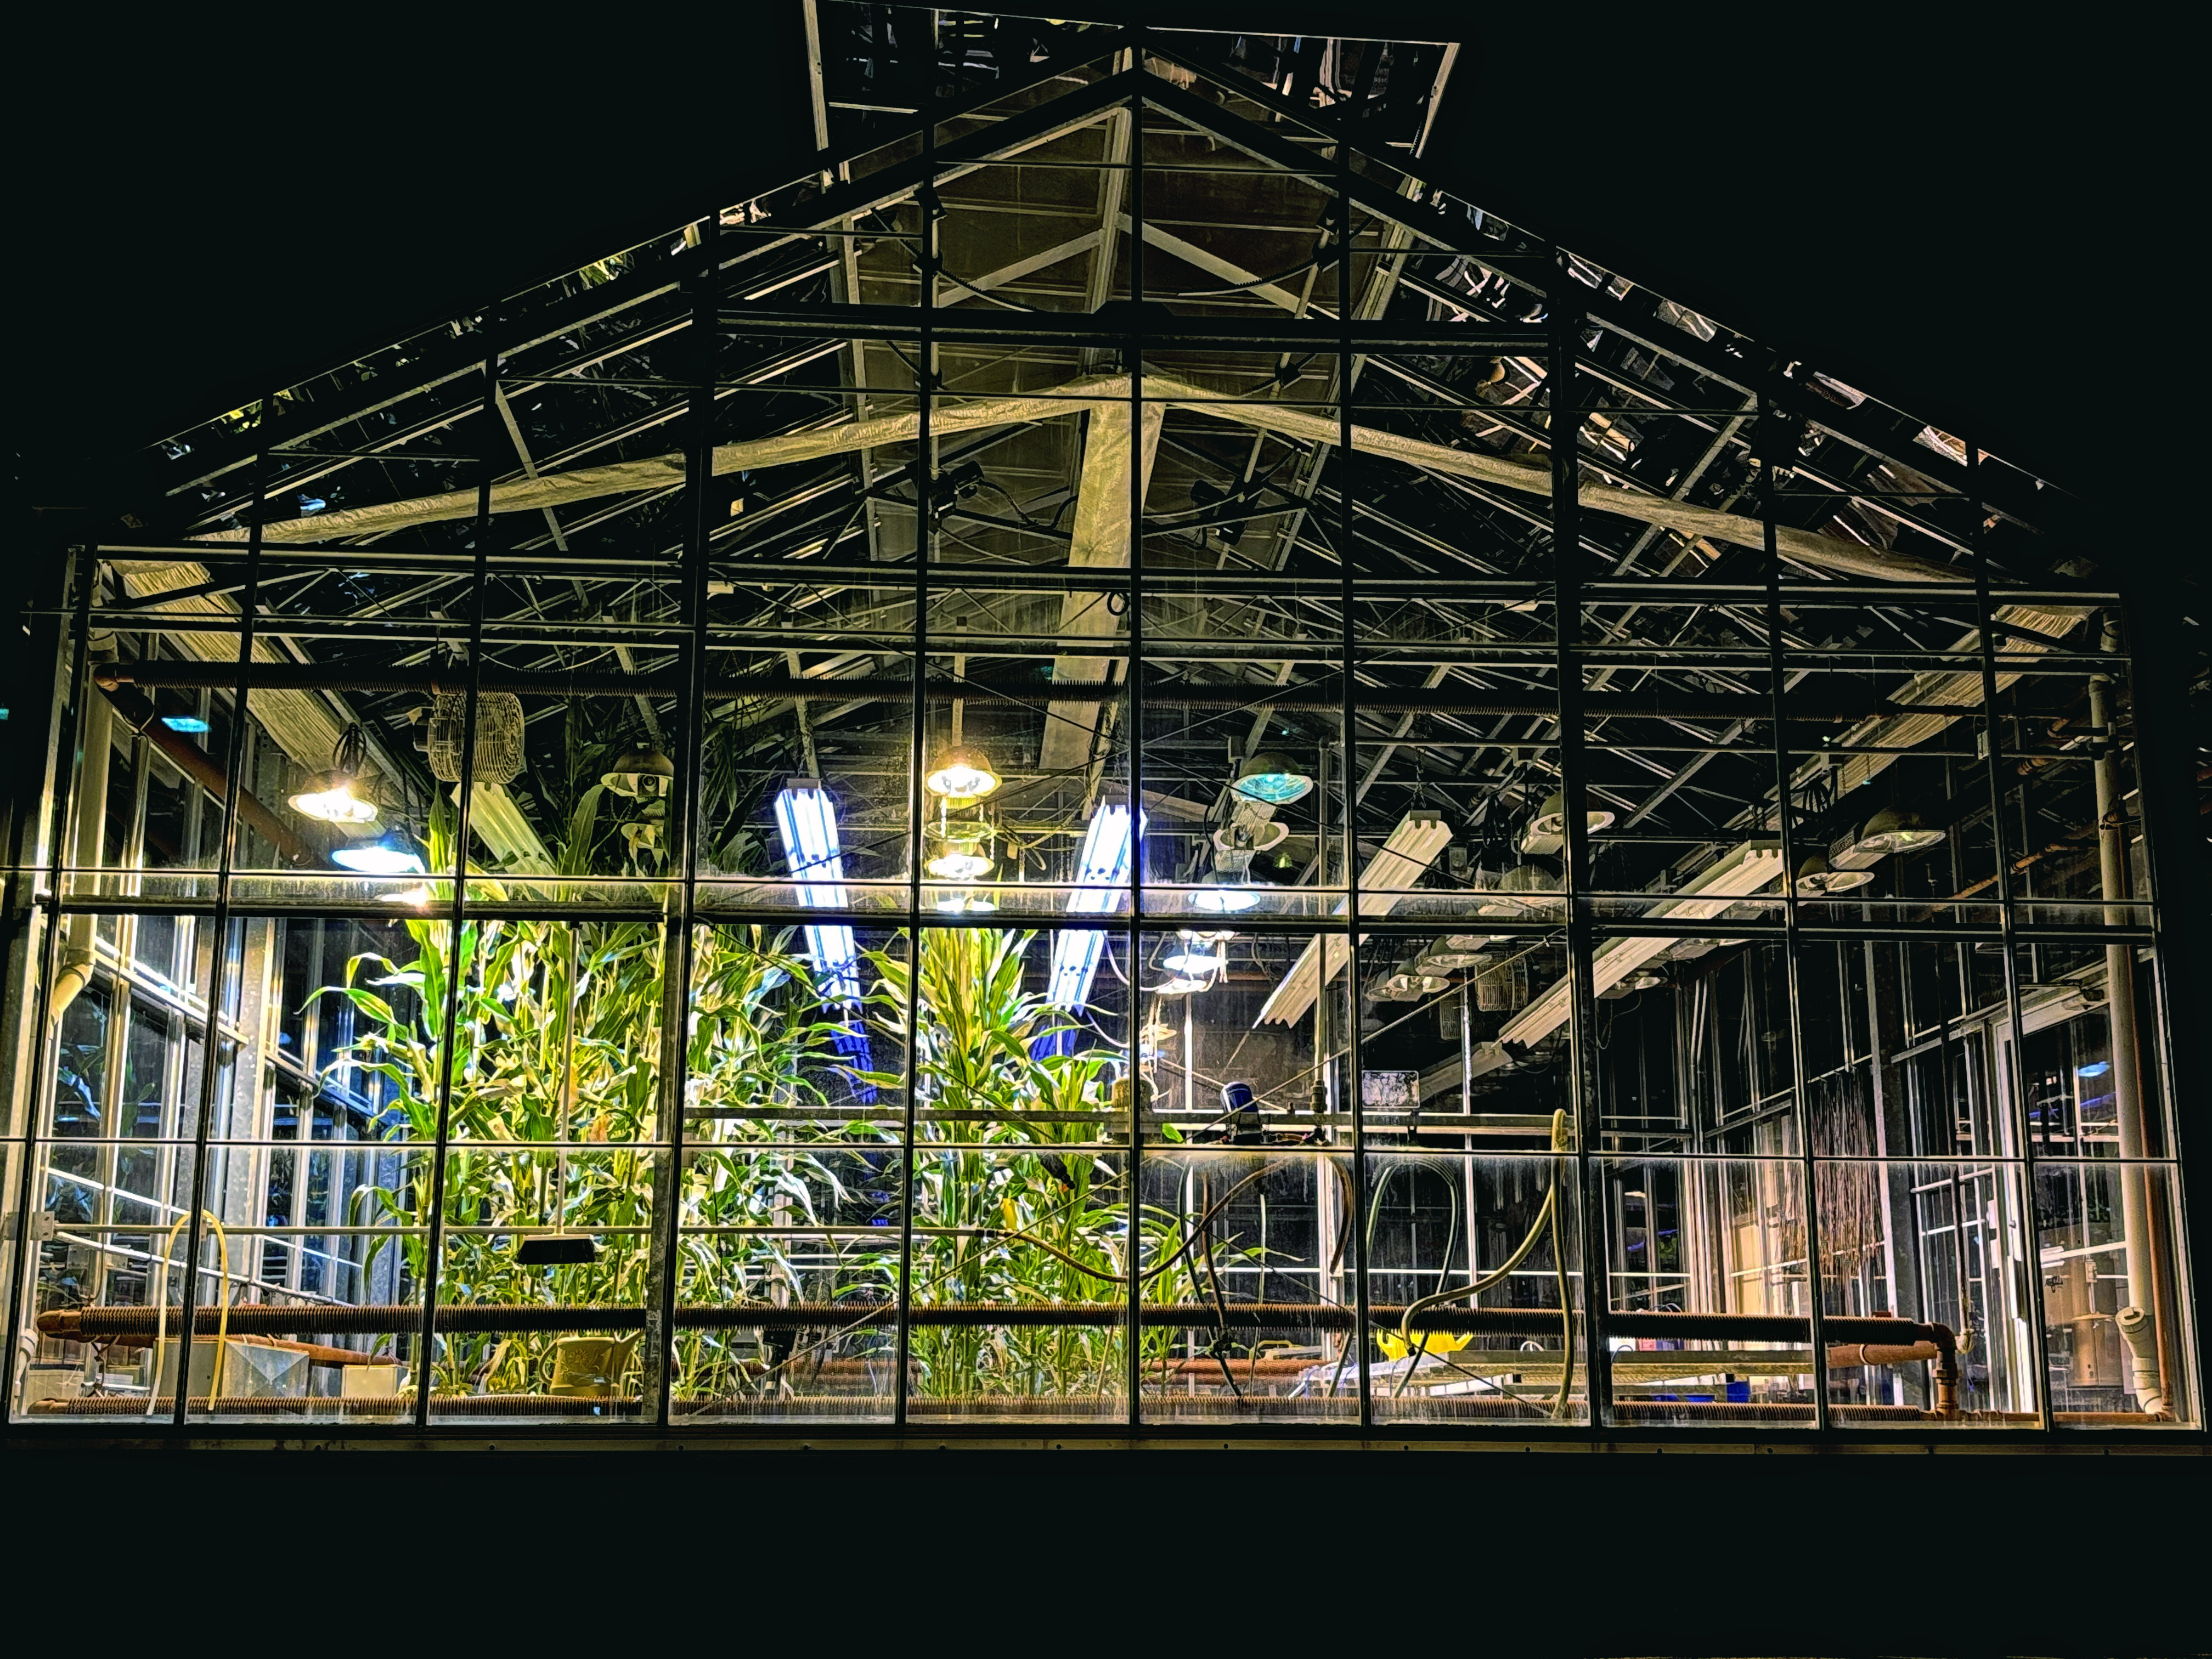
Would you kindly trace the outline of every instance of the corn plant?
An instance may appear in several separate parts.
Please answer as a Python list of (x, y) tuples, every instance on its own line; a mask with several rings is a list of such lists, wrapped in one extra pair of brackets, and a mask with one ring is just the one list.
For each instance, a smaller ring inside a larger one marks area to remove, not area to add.
[[(871, 1000), (879, 1023), (913, 1044), (919, 1114), (912, 1189), (916, 1222), (912, 1293), (915, 1304), (1042, 1305), (1123, 1301), (1133, 1270), (1146, 1300), (1184, 1300), (1194, 1291), (1177, 1216), (1137, 1202), (1127, 1188), (1126, 1154), (1099, 1152), (1097, 1117), (1109, 1101), (1110, 1050), (1058, 1054), (1042, 1040), (1068, 1028), (1066, 1016), (1022, 987), (1024, 960), (1033, 933), (947, 928), (922, 933), (917, 978), (902, 958), (872, 956), (879, 980)], [(945, 1398), (1042, 1394), (1100, 1397), (1120, 1392), (1125, 1373), (1124, 1332), (1115, 1327), (916, 1326), (909, 1340), (921, 1393)], [(1170, 1333), (1144, 1332), (1140, 1352), (1148, 1359), (1168, 1352)]]

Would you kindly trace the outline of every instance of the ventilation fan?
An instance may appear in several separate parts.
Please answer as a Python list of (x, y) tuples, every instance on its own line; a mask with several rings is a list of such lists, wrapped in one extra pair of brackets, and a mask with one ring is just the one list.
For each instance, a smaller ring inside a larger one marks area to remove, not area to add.
[[(477, 784), (506, 784), (520, 771), (523, 759), (524, 719), (520, 698), (509, 693), (486, 692), (478, 694), (471, 782)], [(433, 776), (447, 783), (460, 782), (467, 732), (467, 696), (461, 692), (437, 692), (430, 708), (424, 748)]]
[(1522, 863), (1504, 872), (1492, 896), (1477, 905), (1478, 915), (1498, 916), (1511, 916), (1548, 910), (1552, 906), (1540, 896), (1558, 892), (1562, 884), (1559, 876), (1531, 864)]
[(1519, 957), (1484, 971), (1474, 980), (1477, 1008), (1486, 1012), (1502, 1012), (1519, 1008), (1528, 1001), (1528, 979), (1526, 960)]

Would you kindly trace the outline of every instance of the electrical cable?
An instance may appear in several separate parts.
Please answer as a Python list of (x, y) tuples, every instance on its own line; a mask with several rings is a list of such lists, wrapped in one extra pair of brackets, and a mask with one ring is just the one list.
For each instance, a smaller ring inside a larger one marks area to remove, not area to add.
[[(1504, 1264), (1486, 1274), (1477, 1275), (1474, 1266), (1473, 1229), (1469, 1231), (1468, 1285), (1440, 1290), (1407, 1304), (1401, 1315), (1400, 1336), (1412, 1352), (1410, 1327), (1413, 1317), (1424, 1309), (1463, 1295), (1472, 1298), (1504, 1280), (1527, 1258), (1540, 1234), (1548, 1231), (1553, 1253), (1561, 1310), (1564, 1356), (1560, 1384), (1553, 1409), (1555, 1417), (1564, 1415), (1574, 1369), (1574, 1344), (1565, 1268), (1559, 1246), (1558, 1189), (1559, 1176), (1555, 1155), (1543, 1204), (1520, 1245)], [(1553, 1113), (1550, 1147), (1554, 1155), (1565, 1152), (1565, 1113), (1562, 1109)], [(1401, 1394), (1413, 1370), (1410, 1367), (1394, 1389), (1393, 1398)]]
[[(1212, 1212), (1209, 1209), (1205, 1223), (1201, 1223), (1204, 1261), (1207, 1273), (1211, 1295), (1218, 1321), (1215, 1339), (1210, 1348), (1234, 1397), (1241, 1400), (1243, 1395), (1235, 1382), (1224, 1350), (1228, 1339), (1226, 1308), (1218, 1270), (1214, 1260), (1212, 1233)], [(1201, 1173), (1200, 1199), (1205, 1199), (1204, 1176)]]

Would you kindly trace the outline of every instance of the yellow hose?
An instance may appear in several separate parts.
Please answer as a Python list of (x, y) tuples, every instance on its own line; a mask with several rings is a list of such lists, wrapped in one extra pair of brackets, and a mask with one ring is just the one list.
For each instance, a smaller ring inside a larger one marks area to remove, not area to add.
[[(154, 1416), (158, 1400), (159, 1373), (166, 1336), (167, 1303), (166, 1293), (169, 1252), (191, 1218), (189, 1212), (180, 1216), (167, 1234), (156, 1269), (153, 1297), (157, 1309), (156, 1341), (153, 1352), (154, 1375), (146, 1415)], [(202, 1216), (212, 1228), (218, 1243), (219, 1267), (217, 1274), (218, 1326), (216, 1355), (211, 1370), (210, 1405), (220, 1397), (225, 1358), (228, 1308), (227, 1238), (221, 1221), (210, 1212), (203, 1210)], [(188, 1331), (184, 1336), (179, 1358), (179, 1382), (180, 1393), (189, 1396), (189, 1358), (192, 1338)]]
[[(1427, 1349), (1425, 1334), (1417, 1351), (1409, 1329), (1413, 1317), (1425, 1308), (1464, 1296), (1471, 1298), (1502, 1281), (1524, 1261), (1548, 1224), (1561, 1302), (1564, 1352), (1561, 1381), (1554, 1407), (1554, 1416), (1564, 1415), (1574, 1368), (1572, 1322), (1564, 1261), (1559, 1248), (1557, 1196), (1558, 1173), (1555, 1163), (1544, 1202), (1525, 1237), (1507, 1261), (1486, 1274), (1471, 1278), (1469, 1285), (1447, 1288), (1407, 1304), (1401, 1315), (1400, 1336), (1413, 1362), (1393, 1389), (1393, 1399), (1401, 1395)], [(1555, 1156), (1565, 1151), (1565, 1113), (1562, 1110), (1553, 1113), (1550, 1149)], [(1468, 1228), (1470, 1267), (1472, 1270), (1474, 1231), (1471, 1217)]]

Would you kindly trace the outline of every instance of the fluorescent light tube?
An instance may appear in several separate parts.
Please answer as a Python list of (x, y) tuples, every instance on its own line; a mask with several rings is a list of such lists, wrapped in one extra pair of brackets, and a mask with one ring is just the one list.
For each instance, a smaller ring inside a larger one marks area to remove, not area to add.
[[(786, 855), (802, 903), (810, 908), (843, 908), (848, 903), (834, 799), (816, 779), (792, 779), (775, 798), (775, 809)], [(861, 996), (856, 941), (849, 926), (832, 925), (806, 927), (809, 951), (816, 964), (817, 989), (826, 1001), (857, 1010)], [(868, 1043), (857, 1022), (836, 1039), (838, 1050), (856, 1067), (868, 1069), (871, 1059)], [(855, 1093), (865, 1101), (873, 1100), (874, 1090), (860, 1085)]]
[[(1127, 805), (1113, 804), (1100, 806), (1092, 815), (1077, 863), (1074, 890), (1069, 894), (1066, 908), (1073, 915), (1101, 915), (1115, 910), (1127, 885), (1133, 857), (1130, 811)], [(1061, 930), (1054, 934), (1048, 978), (1048, 1000), (1054, 1007), (1072, 1012), (1086, 1003), (1107, 940), (1103, 930)], [(1032, 1045), (1040, 1053), (1071, 1051), (1074, 1032), (1066, 1030)]]

